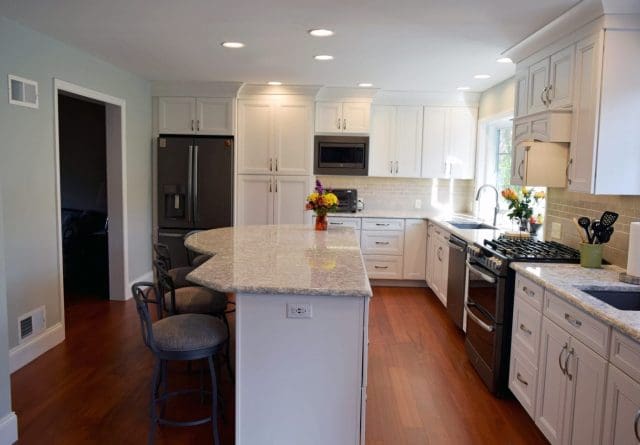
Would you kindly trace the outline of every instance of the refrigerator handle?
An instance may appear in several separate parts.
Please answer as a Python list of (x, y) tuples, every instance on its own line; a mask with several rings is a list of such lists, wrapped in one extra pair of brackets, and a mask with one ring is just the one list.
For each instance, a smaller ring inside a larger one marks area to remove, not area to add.
[(193, 146), (190, 145), (189, 148), (188, 170), (187, 199), (187, 222), (192, 224), (193, 206), (192, 198), (193, 194)]
[(197, 145), (194, 147), (193, 176), (193, 186), (192, 184), (193, 192), (193, 222), (197, 224), (199, 210), (198, 209), (198, 190), (199, 186), (198, 181), (198, 156), (199, 148)]

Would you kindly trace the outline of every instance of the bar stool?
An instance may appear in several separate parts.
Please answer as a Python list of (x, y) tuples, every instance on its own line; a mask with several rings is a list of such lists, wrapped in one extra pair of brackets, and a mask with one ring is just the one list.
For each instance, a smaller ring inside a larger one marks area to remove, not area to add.
[[(188, 281), (185, 277), (198, 266), (190, 266), (172, 267), (170, 253), (167, 245), (159, 243), (152, 245), (156, 254), (156, 261), (161, 261), (163, 264), (165, 269), (172, 278), (174, 285), (178, 288), (193, 286), (195, 285)], [(205, 262), (208, 258), (202, 258), (199, 261)], [(201, 262), (197, 265), (203, 264)]]
[[(143, 342), (153, 352), (155, 359), (151, 388), (149, 445), (155, 442), (156, 425), (185, 426), (201, 425), (210, 421), (212, 424), (213, 440), (214, 445), (220, 445), (217, 409), (218, 398), (216, 374), (213, 359), (228, 339), (227, 330), (221, 320), (206, 314), (183, 314), (171, 316), (152, 322), (149, 312), (148, 304), (161, 304), (157, 299), (150, 299), (149, 295), (161, 295), (160, 291), (148, 292), (148, 288), (155, 288), (155, 284), (148, 282), (138, 282), (132, 285), (132, 291), (141, 323)], [(204, 389), (188, 389), (170, 392), (166, 392), (167, 370), (166, 362), (171, 361), (191, 361), (207, 359), (211, 380), (211, 413), (209, 417), (186, 421), (174, 421), (164, 417), (164, 407), (168, 399), (174, 396), (198, 392), (203, 396), (207, 393)], [(163, 403), (163, 408), (160, 416), (157, 410), (158, 403)]]

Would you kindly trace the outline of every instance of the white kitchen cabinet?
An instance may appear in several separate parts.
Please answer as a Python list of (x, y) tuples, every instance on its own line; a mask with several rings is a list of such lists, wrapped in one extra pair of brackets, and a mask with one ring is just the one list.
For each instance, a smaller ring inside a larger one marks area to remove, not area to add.
[(545, 94), (548, 86), (549, 68), (550, 61), (549, 58), (545, 58), (529, 67), (528, 88), (529, 86), (528, 103), (528, 114), (536, 113), (547, 109), (547, 104)]
[(404, 247), (403, 252), (404, 257), (403, 264), (403, 278), (409, 280), (425, 280), (426, 258), (427, 236), (427, 224), (425, 220), (419, 219), (407, 219), (405, 222)]
[(371, 165), (370, 176), (420, 177), (422, 149), (422, 130), (423, 112), (422, 107), (410, 106), (373, 106), (372, 111), (370, 150)]
[[(517, 71), (515, 77), (515, 97), (514, 116), (515, 118), (527, 115), (528, 111), (528, 103), (527, 99), (528, 93), (528, 72), (526, 69), (522, 69)], [(515, 131), (514, 133), (514, 139), (515, 137)]]
[(363, 218), (362, 222), (361, 247), (368, 275), (370, 279), (390, 279), (397, 280), (402, 279), (402, 273), (405, 221), (401, 219), (373, 218)]
[(447, 299), (449, 251), (448, 240), (449, 233), (438, 226), (434, 224), (430, 224), (428, 229), (426, 277), (427, 283), (431, 289), (442, 303), (445, 307)]
[(239, 100), (238, 128), (238, 173), (245, 174), (305, 175), (310, 173), (311, 167), (311, 156), (313, 149), (312, 129), (313, 123), (311, 102), (289, 102), (266, 99), (264, 100)]
[(310, 180), (308, 176), (244, 175), (238, 175), (238, 193), (236, 225), (295, 224), (308, 224), (311, 220), (310, 212), (304, 211), (305, 199), (310, 189)]
[(477, 117), (477, 109), (468, 107), (424, 107), (424, 114), (422, 160), (421, 177), (442, 178), (473, 179), (474, 175), (475, 163)]
[(554, 109), (570, 107), (572, 103), (573, 81), (573, 73), (575, 49), (575, 45), (571, 45), (558, 52), (537, 62), (529, 67), (528, 86), (529, 90), (528, 99), (528, 114), (533, 114), (550, 109)]
[(369, 132), (370, 120), (370, 104), (366, 102), (316, 102), (315, 133), (342, 134), (366, 134)]
[(382, 255), (363, 255), (364, 262), (368, 277), (371, 279), (384, 279), (397, 280), (402, 278), (402, 256)]
[(606, 404), (602, 442), (603, 444), (620, 445), (636, 444), (640, 443), (640, 383), (634, 380), (614, 366), (610, 363), (608, 371), (606, 398)]
[(182, 97), (159, 97), (158, 102), (158, 132), (162, 134), (189, 134), (212, 135), (233, 135), (235, 128), (234, 118), (235, 114), (233, 98)]

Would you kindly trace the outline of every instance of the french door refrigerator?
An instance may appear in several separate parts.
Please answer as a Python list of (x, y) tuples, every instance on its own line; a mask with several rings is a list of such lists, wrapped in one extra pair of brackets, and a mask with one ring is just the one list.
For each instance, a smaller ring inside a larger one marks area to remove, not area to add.
[(184, 236), (191, 231), (227, 227), (233, 225), (233, 158), (233, 137), (166, 136), (162, 135), (158, 138), (157, 159), (157, 169), (158, 203), (157, 208), (158, 242), (168, 245), (171, 254), (172, 266), (176, 267), (188, 264), (187, 250), (184, 246)]

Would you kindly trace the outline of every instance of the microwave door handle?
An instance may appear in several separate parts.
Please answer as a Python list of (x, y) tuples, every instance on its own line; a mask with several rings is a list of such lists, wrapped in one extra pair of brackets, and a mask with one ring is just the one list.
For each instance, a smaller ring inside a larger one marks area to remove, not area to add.
[(477, 268), (470, 264), (470, 263), (467, 259), (466, 264), (469, 270), (471, 270), (482, 277), (484, 280), (490, 283), (496, 283), (496, 279), (493, 277), (481, 271)]
[(484, 322), (477, 316), (472, 312), (470, 308), (468, 303), (466, 304), (465, 305), (465, 310), (468, 316), (479, 326), (484, 330), (487, 332), (493, 332), (495, 329), (495, 327), (487, 324)]

